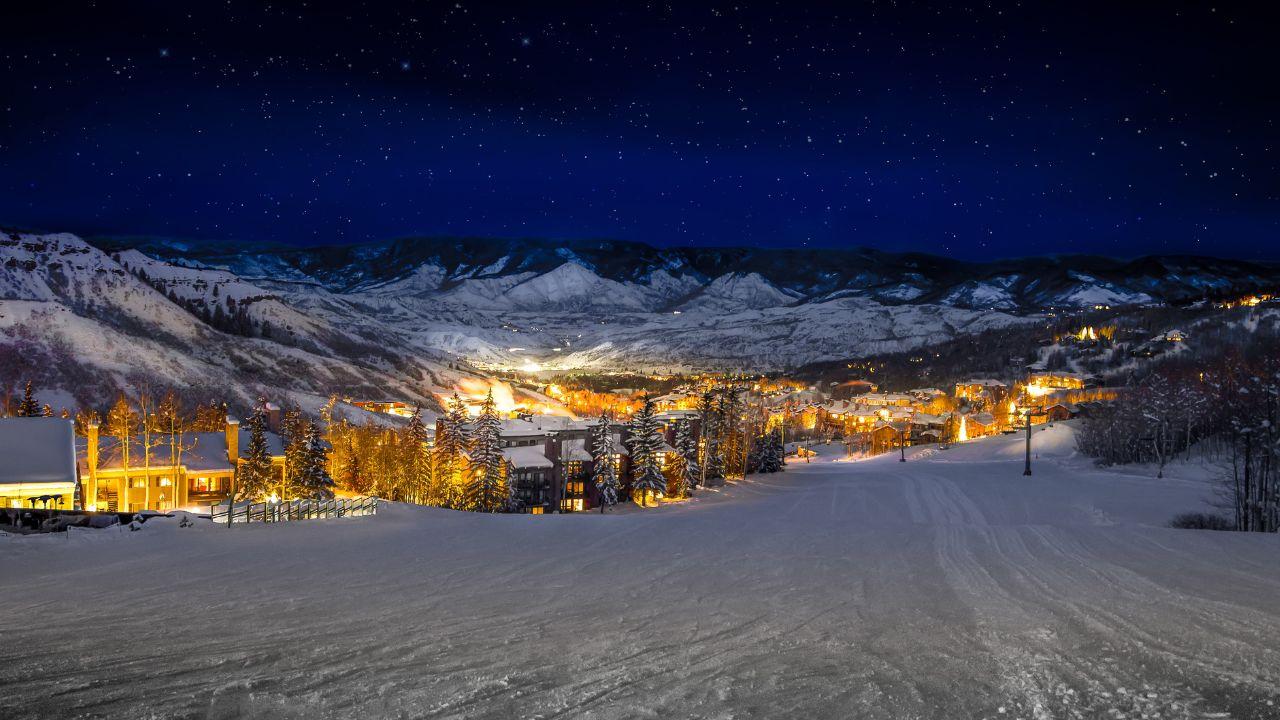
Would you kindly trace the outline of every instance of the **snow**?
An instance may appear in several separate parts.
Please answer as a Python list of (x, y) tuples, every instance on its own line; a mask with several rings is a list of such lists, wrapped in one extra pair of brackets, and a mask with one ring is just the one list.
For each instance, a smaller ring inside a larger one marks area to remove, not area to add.
[(553, 468), (553, 462), (545, 456), (543, 446), (537, 446), (522, 446), (510, 447), (502, 449), (502, 456), (516, 469), (540, 468)]
[(43, 418), (12, 417), (0, 419), (0, 486), (0, 494), (18, 489), (25, 484), (59, 484), (73, 486), (77, 482), (73, 424), (70, 420), (58, 418)]
[[(930, 447), (860, 462), (791, 461), (787, 471), (700, 493), (691, 501), (607, 515), (489, 516), (387, 504), (376, 517), (271, 525), (179, 528), (177, 519), (150, 520), (140, 531), (100, 530), (55, 537), (0, 538), (0, 569), (11, 591), (0, 619), (0, 716), (294, 717), (1095, 718), (1277, 717), (1280, 669), (1280, 537), (1164, 528), (1175, 513), (1204, 509), (1205, 484), (1093, 469), (1074, 453), (1069, 423), (1035, 432), (1035, 476), (1022, 477), (1022, 438), (999, 436), (942, 450)], [(65, 602), (68, 588), (85, 588), (93, 602)]]

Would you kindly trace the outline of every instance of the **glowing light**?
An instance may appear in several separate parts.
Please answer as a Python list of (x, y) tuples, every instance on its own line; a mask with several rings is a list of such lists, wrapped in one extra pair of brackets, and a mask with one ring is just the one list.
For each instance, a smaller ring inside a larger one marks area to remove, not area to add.
[(967, 416), (962, 415), (960, 419), (959, 427), (957, 435), (957, 442), (965, 442), (969, 439), (967, 429)]

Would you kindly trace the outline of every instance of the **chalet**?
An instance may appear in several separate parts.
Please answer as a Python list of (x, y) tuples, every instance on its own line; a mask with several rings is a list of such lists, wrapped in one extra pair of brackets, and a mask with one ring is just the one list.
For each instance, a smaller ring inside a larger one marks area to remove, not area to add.
[[(101, 435), (97, 423), (89, 423), (87, 437), (76, 439), (76, 454), (83, 486), (84, 509), (120, 511), (202, 509), (227, 499), (236, 470), (242, 461), (241, 450), (249, 445), (250, 434), (236, 419), (228, 417), (222, 432), (190, 432), (172, 436), (153, 434), (149, 447), (141, 436), (131, 436), (126, 444), (116, 437)], [(274, 471), (282, 481), (285, 461), (283, 442), (278, 435), (267, 431), (265, 438)]]
[(910, 444), (914, 445), (919, 444), (937, 443), (945, 439), (948, 417), (940, 415), (932, 415), (924, 413), (915, 413), (910, 420)]
[(1086, 383), (1084, 376), (1073, 372), (1053, 372), (1045, 371), (1030, 373), (1027, 380), (1027, 391), (1033, 396), (1042, 395), (1054, 390), (1064, 390), (1081, 389), (1085, 387)]
[(1078, 412), (1074, 406), (1064, 403), (1058, 402), (1050, 405), (1044, 408), (1044, 412), (1049, 422), (1053, 422), (1064, 421), (1076, 416)]
[(960, 382), (955, 385), (955, 396), (957, 400), (980, 401), (988, 401), (994, 404), (1002, 401), (1008, 392), (1008, 387), (1005, 383), (998, 380), (987, 378), (974, 378)]
[(964, 417), (966, 434), (969, 439), (977, 438), (995, 434), (998, 430), (997, 422), (993, 414), (988, 412), (984, 412), (966, 416)]
[(78, 477), (75, 455), (74, 427), (71, 421), (59, 418), (29, 417), (0, 418), (0, 458), (5, 459), (0, 465), (0, 507), (20, 508), (31, 507), (72, 510), (76, 508)]
[(909, 445), (909, 431), (894, 424), (881, 421), (869, 433), (869, 450), (872, 455), (885, 453), (899, 448), (905, 439)]
[(913, 405), (914, 399), (912, 395), (901, 393), (869, 393), (852, 399), (852, 403), (873, 407), (909, 407)]

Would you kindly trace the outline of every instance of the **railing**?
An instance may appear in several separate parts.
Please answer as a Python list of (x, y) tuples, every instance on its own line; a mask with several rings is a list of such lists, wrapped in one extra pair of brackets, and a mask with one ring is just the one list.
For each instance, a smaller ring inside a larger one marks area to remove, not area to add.
[(225, 502), (211, 507), (211, 517), (214, 523), (226, 523), (231, 512), (231, 523), (264, 522), (283, 522), (305, 520), (376, 515), (379, 499), (374, 496), (345, 499), (323, 500), (302, 499), (282, 502), (242, 503), (230, 509)]

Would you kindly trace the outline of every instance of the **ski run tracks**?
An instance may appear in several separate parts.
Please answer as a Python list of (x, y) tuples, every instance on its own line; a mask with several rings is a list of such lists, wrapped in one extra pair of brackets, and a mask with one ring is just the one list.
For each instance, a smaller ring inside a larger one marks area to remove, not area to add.
[(830, 455), (655, 510), (559, 516), (485, 516), (387, 504), (375, 517), (257, 526), (179, 528), (176, 520), (154, 520), (139, 531), (86, 531), (67, 536), (1, 537), (0, 717), (550, 718), (1280, 718), (1280, 537), (1165, 528), (1178, 512), (1202, 510), (1213, 489), (1204, 482), (1099, 471), (1074, 454), (1069, 425), (1036, 433), (1036, 475), (1022, 477), (1020, 437), (996, 437), (949, 449), (836, 463)]

